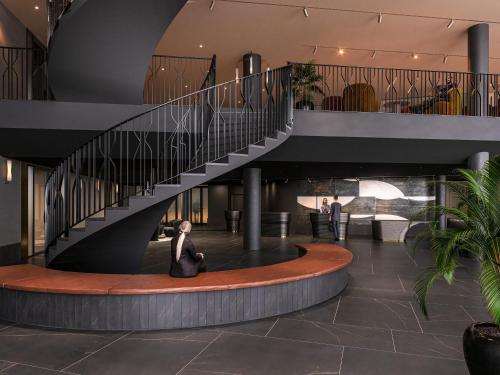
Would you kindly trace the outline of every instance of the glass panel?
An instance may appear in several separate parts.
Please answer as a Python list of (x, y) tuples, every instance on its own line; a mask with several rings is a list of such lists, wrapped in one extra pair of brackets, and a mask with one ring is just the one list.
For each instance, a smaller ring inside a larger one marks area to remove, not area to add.
[(179, 194), (177, 197), (177, 218), (182, 218), (182, 212), (183, 198), (183, 194)]
[(167, 216), (166, 221), (167, 223), (172, 220), (176, 219), (176, 199), (174, 199), (169, 207), (167, 211)]
[(202, 216), (202, 221), (204, 224), (208, 223), (208, 187), (203, 187), (202, 190), (202, 195), (203, 193), (202, 200), (203, 205)]
[(34, 211), (34, 196), (33, 192), (34, 184), (34, 168), (28, 165), (28, 190), (27, 194), (28, 194), (27, 200), (28, 204), (27, 203), (28, 217), (28, 256), (34, 255)]
[(199, 188), (193, 188), (191, 191), (191, 215), (192, 223), (199, 224), (201, 223), (201, 189)]
[(34, 253), (39, 253), (44, 251), (45, 247), (44, 217), (45, 182), (46, 184), (47, 173), (45, 170), (36, 168), (34, 176), (33, 194), (34, 220)]

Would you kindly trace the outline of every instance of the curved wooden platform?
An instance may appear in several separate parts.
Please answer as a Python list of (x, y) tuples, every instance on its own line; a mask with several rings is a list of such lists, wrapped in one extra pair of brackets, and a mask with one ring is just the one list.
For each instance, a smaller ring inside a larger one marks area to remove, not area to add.
[(347, 284), (347, 266), (352, 262), (352, 254), (347, 250), (333, 244), (296, 244), (306, 252), (304, 256), (287, 262), (266, 266), (234, 270), (204, 273), (195, 278), (178, 279), (165, 275), (119, 275), (64, 272), (30, 265), (0, 267), (0, 319), (31, 325), (72, 329), (123, 330), (141, 330), (196, 327), (223, 324), (256, 319), (282, 314), (302, 309), (329, 299), (341, 292)]

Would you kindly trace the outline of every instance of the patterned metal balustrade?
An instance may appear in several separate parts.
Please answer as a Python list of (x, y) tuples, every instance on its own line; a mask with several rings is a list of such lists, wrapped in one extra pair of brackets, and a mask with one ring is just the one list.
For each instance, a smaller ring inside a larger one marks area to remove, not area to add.
[(67, 11), (71, 4), (73, 0), (47, 0), (48, 18), (48, 41), (53, 33), (61, 16)]
[(458, 72), (381, 68), (294, 63), (292, 73), (296, 108), (301, 109), (352, 112), (378, 112), (447, 115), (482, 116), (500, 116), (500, 74), (478, 74)]
[(209, 87), (211, 71), (207, 73), (205, 83), (208, 87), (194, 93), (177, 98), (123, 122), (97, 136), (76, 150), (62, 161), (49, 177), (46, 187), (46, 244), (47, 248), (62, 236), (68, 235), (69, 229), (110, 207), (127, 206), (130, 198), (137, 195), (147, 196), (155, 194), (155, 187), (164, 184), (179, 184), (181, 174), (196, 171), (212, 162), (220, 161), (234, 153), (244, 152), (252, 145), (258, 145), (268, 137), (277, 137), (279, 131), (285, 132), (292, 122), (291, 66), (288, 66)]
[(188, 94), (207, 87), (214, 86), (216, 81), (216, 59), (215, 55), (211, 58), (184, 57), (160, 55), (153, 55), (148, 70), (146, 77), (144, 89), (144, 103), (149, 104), (160, 104)]
[(0, 99), (23, 100), (41, 100), (46, 99), (47, 95), (46, 54), (46, 50), (39, 48), (26, 48), (0, 47)]

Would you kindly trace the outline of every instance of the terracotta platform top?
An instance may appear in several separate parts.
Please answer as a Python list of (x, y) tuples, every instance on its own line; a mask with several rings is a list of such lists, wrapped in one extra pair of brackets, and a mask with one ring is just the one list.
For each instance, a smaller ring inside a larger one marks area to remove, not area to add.
[(0, 287), (16, 290), (46, 293), (103, 295), (108, 294), (118, 295), (196, 292), (246, 288), (274, 285), (313, 277), (334, 272), (347, 266), (352, 260), (352, 253), (344, 248), (332, 244), (318, 243), (296, 244), (307, 252), (302, 257), (278, 264), (242, 269), (202, 273), (193, 278), (173, 278), (167, 275), (158, 275), (97, 274), (69, 272), (54, 270), (28, 264), (0, 267)]

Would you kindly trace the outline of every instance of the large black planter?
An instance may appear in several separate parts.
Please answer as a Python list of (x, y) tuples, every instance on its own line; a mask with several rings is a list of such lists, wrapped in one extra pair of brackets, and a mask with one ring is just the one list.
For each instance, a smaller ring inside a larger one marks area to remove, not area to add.
[(225, 213), (226, 225), (227, 231), (234, 233), (240, 232), (239, 231), (240, 221), (241, 215), (241, 211), (235, 210), (226, 210)]
[[(500, 330), (495, 324), (489, 323), (474, 323), (465, 330), (463, 338), (463, 346), (465, 359), (471, 375), (496, 375), (500, 374)], [(497, 335), (491, 334), (496, 329)]]

